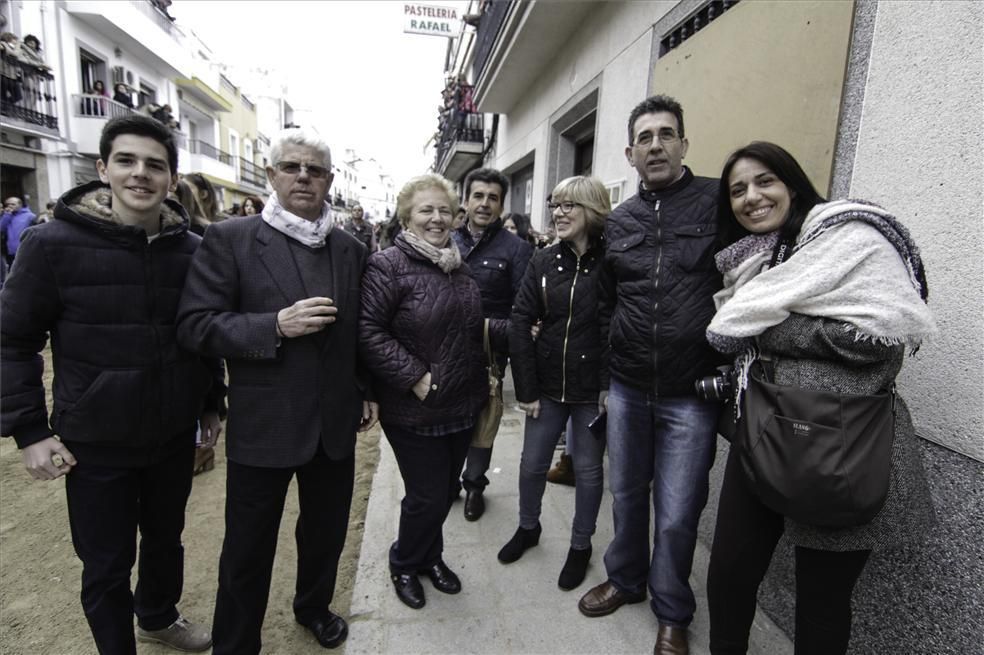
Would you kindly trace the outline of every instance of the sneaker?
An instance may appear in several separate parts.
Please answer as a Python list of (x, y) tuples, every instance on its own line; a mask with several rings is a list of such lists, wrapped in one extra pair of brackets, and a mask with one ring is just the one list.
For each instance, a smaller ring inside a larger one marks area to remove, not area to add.
[(205, 626), (193, 623), (180, 616), (175, 622), (166, 628), (152, 631), (137, 627), (137, 641), (145, 643), (160, 643), (180, 651), (189, 652), (198, 652), (207, 650), (213, 645), (210, 630)]

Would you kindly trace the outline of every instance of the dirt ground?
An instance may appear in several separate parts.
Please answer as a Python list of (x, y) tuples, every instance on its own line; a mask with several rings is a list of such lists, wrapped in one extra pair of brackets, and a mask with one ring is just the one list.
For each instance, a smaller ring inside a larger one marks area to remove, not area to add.
[[(0, 652), (4, 655), (83, 655), (96, 652), (79, 600), (81, 565), (73, 551), (68, 522), (63, 479), (47, 483), (32, 480), (22, 466), (20, 454), (11, 438), (0, 440)], [(224, 530), (225, 469), (224, 442), (216, 450), (216, 468), (195, 478), (184, 531), (185, 579), (180, 611), (191, 620), (211, 623), (218, 577), (218, 562)], [(294, 623), (291, 604), (295, 574), (296, 551), (293, 534), (297, 513), (296, 483), (292, 485), (283, 518), (271, 592), (263, 630), (264, 653), (294, 655), (325, 653), (308, 631)], [(356, 457), (356, 480), (347, 543), (340, 563), (334, 609), (344, 616), (348, 614), (361, 543), (366, 506), (379, 455), (380, 431), (378, 427), (359, 436)], [(137, 644), (140, 655), (161, 655), (175, 652), (160, 646)]]

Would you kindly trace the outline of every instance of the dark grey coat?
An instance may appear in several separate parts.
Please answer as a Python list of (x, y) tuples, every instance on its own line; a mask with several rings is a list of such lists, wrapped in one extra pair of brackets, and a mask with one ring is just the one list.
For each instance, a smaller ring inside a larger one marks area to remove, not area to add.
[[(357, 369), (357, 335), (362, 273), (368, 253), (356, 239), (339, 228), (331, 231), (327, 245), (317, 251), (317, 261), (331, 288), (308, 293), (285, 235), (269, 227), (259, 215), (226, 220), (210, 226), (193, 260), (178, 310), (178, 339), (187, 349), (226, 359), (229, 373), (228, 458), (238, 463), (256, 467), (287, 468), (309, 462), (321, 442), (329, 458), (340, 459), (353, 455), (366, 381)], [(318, 333), (290, 339), (277, 339), (276, 313), (299, 300), (316, 295), (332, 296), (338, 311), (335, 322)]]
[[(779, 384), (857, 394), (873, 393), (889, 387), (903, 365), (904, 347), (855, 340), (853, 329), (845, 330), (845, 324), (834, 320), (793, 314), (782, 323), (765, 331), (758, 339), (763, 352), (772, 353), (775, 360), (775, 381)], [(934, 523), (935, 517), (910, 415), (904, 401), (898, 398), (888, 497), (881, 511), (870, 523), (858, 527), (834, 529), (800, 524), (786, 518), (785, 534), (793, 544), (813, 549), (838, 551), (880, 549), (919, 539)]]

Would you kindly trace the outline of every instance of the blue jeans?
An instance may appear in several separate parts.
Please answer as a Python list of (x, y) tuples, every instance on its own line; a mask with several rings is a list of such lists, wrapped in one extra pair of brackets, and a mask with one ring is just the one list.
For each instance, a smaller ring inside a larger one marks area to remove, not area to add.
[(524, 443), (520, 466), (519, 490), (520, 496), (520, 527), (531, 530), (538, 525), (547, 474), (556, 445), (570, 417), (572, 428), (568, 436), (568, 447), (572, 456), (576, 479), (575, 496), (575, 511), (572, 529), (571, 548), (586, 549), (591, 546), (591, 537), (595, 532), (597, 517), (603, 494), (603, 457), (606, 441), (595, 437), (587, 427), (598, 411), (596, 403), (582, 404), (563, 403), (541, 396), (539, 418), (526, 417)]
[[(610, 488), (613, 498), (614, 537), (604, 557), (609, 580), (621, 591), (636, 594), (642, 593), (648, 581), (653, 612), (662, 624), (685, 627), (690, 624), (697, 605), (689, 583), (700, 515), (708, 496), (708, 477), (716, 450), (716, 425), (720, 409), (719, 404), (702, 402), (694, 396), (658, 397), (653, 392), (632, 388), (613, 378), (608, 399), (608, 426)], [(650, 488), (654, 513), (653, 545), (651, 559), (649, 547)]]

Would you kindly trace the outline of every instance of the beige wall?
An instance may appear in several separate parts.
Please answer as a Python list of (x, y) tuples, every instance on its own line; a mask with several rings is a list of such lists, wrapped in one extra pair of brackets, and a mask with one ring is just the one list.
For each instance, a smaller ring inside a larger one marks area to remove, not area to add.
[(756, 139), (776, 142), (792, 152), (823, 195), (829, 188), (841, 97), (852, 26), (853, 2), (845, 0), (802, 0), (798, 1), (743, 1), (677, 48), (656, 61), (651, 80), (651, 93), (667, 93), (682, 103), (690, 149), (685, 162), (699, 175), (717, 177), (729, 152)]
[(923, 346), (916, 356), (907, 358), (900, 379), (900, 391), (912, 411), (918, 434), (984, 463), (984, 302), (984, 135), (981, 108), (984, 104), (984, 7), (978, 2), (879, 1), (865, 85), (859, 131), (849, 195), (881, 203), (908, 226), (921, 251), (930, 287), (929, 305), (936, 316), (941, 334)]

